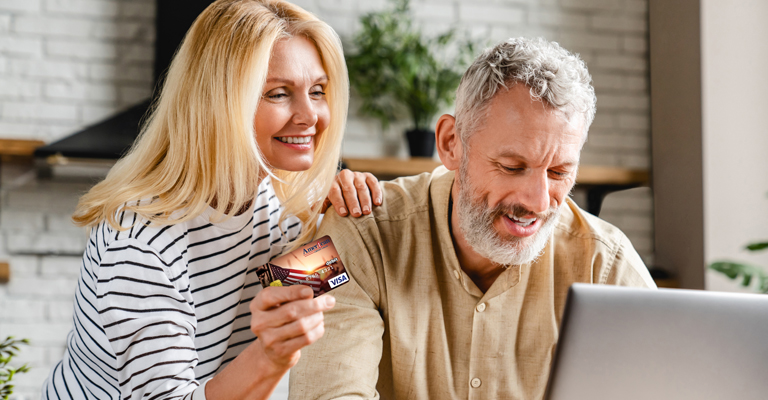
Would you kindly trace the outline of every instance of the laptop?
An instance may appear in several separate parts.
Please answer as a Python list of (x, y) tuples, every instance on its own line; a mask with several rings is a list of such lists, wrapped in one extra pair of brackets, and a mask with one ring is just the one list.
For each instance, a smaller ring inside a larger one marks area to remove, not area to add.
[(737, 399), (741, 400), (768, 399), (768, 295), (727, 293), (672, 289), (653, 290), (599, 285), (574, 284), (569, 291), (545, 399), (554, 400), (598, 400), (669, 399), (680, 400)]

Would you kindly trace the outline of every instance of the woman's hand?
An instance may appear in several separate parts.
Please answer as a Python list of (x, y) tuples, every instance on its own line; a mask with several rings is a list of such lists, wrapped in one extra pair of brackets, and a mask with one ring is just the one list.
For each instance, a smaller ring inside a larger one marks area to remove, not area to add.
[(269, 287), (261, 291), (250, 303), (251, 317), (251, 329), (258, 339), (256, 343), (274, 369), (286, 371), (298, 362), (300, 355), (300, 349), (318, 340), (324, 333), (323, 312), (333, 308), (335, 300), (332, 296), (324, 295), (313, 299), (313, 290), (307, 286), (296, 285), (285, 287)]
[(351, 215), (357, 217), (370, 214), (372, 209), (372, 205), (378, 206), (382, 204), (382, 190), (378, 180), (375, 176), (370, 173), (354, 172), (348, 169), (344, 169), (338, 173), (324, 202), (322, 207), (321, 212), (325, 212), (328, 207), (332, 205), (340, 216), (344, 216), (348, 215), (348, 210), (351, 210)]

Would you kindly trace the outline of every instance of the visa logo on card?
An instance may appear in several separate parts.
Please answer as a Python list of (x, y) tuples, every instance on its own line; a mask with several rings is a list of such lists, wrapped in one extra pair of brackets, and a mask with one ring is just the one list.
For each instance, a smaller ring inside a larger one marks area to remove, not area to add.
[(349, 280), (346, 273), (343, 273), (338, 276), (329, 280), (329, 283), (332, 289), (342, 284), (347, 282)]

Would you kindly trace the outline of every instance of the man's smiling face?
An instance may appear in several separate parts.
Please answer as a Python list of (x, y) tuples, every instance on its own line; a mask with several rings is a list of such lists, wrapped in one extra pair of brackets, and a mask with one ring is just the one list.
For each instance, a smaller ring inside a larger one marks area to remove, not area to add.
[(508, 90), (502, 90), (492, 98), (476, 131), (471, 134), (463, 150), (461, 163), (455, 184), (458, 195), (456, 201), (459, 226), (468, 244), (480, 255), (498, 264), (505, 265), (520, 264), (533, 261), (543, 249), (552, 233), (559, 211), (575, 182), (580, 152), (585, 134), (583, 114), (569, 116), (540, 101), (531, 98), (528, 87), (523, 84), (516, 84)]

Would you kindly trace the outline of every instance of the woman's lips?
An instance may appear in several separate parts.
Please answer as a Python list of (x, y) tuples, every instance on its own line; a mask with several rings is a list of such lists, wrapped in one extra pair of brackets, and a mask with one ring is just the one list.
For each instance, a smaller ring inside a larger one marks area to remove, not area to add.
[(537, 218), (532, 222), (526, 226), (522, 226), (517, 222), (526, 222), (527, 220), (515, 222), (516, 221), (506, 215), (502, 217), (504, 225), (509, 233), (517, 237), (528, 237), (536, 233), (541, 225), (541, 219)]

